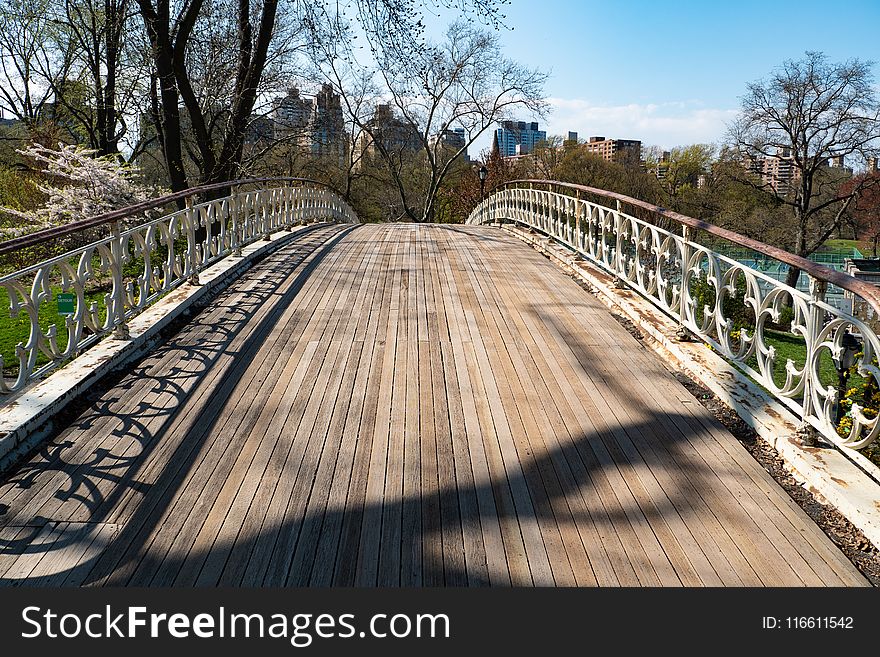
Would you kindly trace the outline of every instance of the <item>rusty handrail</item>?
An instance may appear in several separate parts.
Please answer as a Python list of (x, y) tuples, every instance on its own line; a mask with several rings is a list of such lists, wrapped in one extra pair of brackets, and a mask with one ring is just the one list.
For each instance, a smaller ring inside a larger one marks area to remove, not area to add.
[(331, 185), (310, 179), (293, 177), (263, 177), (213, 183), (189, 188), (157, 198), (75, 222), (42, 230), (5, 241), (0, 243), (0, 256), (22, 249), (39, 245), (69, 234), (111, 223), (197, 195), (213, 191), (245, 185), (272, 182), (297, 182), (318, 185), (336, 191)]
[(525, 184), (537, 184), (553, 186), (566, 188), (601, 196), (644, 209), (688, 227), (694, 228), (765, 255), (796, 268), (815, 278), (826, 281), (860, 296), (872, 306), (880, 316), (880, 288), (873, 284), (865, 282), (850, 275), (818, 264), (805, 258), (704, 221), (643, 201), (617, 193), (582, 185), (549, 180), (529, 179), (519, 179), (504, 182), (494, 187), (492, 192), (510, 185)]

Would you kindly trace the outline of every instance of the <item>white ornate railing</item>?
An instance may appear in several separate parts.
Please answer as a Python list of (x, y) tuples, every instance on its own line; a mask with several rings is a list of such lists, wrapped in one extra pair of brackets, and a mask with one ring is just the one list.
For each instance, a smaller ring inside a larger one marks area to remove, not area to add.
[[(620, 285), (634, 289), (691, 333), (699, 337), (752, 377), (801, 419), (804, 432), (812, 428), (838, 445), (860, 450), (874, 441), (880, 432), (876, 409), (880, 400), (880, 370), (877, 365), (880, 341), (868, 321), (826, 303), (825, 294), (830, 282), (856, 298), (856, 305), (873, 310), (873, 317), (880, 315), (880, 294), (875, 286), (727, 230), (628, 197), (587, 187), (548, 181), (513, 181), (497, 189), (473, 211), (466, 223), (479, 224), (512, 221), (548, 235), (614, 276)], [(810, 292), (804, 293), (705, 246), (713, 241), (733, 242), (802, 270), (810, 279)], [(862, 396), (845, 394), (856, 380)]]
[[(11, 319), (27, 337), (16, 345), (13, 358), (1, 359), (0, 402), (106, 335), (128, 338), (127, 321), (183, 282), (198, 283), (198, 273), (224, 257), (241, 254), (241, 247), (296, 224), (324, 221), (358, 223), (357, 215), (336, 193), (312, 181), (287, 178), (265, 178), (198, 187), (98, 217), (19, 238), (0, 244), (0, 257), (48, 243), (85, 230), (109, 230), (110, 235), (0, 278), (0, 287), (8, 294)], [(145, 214), (174, 202), (184, 202), (186, 208), (146, 221)], [(195, 195), (224, 191), (228, 196), (194, 204)], [(71, 308), (60, 308), (62, 294), (73, 295)], [(68, 310), (60, 326), (57, 318), (62, 310)], [(263, 188), (247, 189), (258, 184)]]

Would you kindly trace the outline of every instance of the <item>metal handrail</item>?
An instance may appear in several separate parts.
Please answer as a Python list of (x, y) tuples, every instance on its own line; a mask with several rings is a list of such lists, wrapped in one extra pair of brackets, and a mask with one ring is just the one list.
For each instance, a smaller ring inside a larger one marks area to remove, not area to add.
[(186, 189), (120, 209), (108, 212), (75, 222), (42, 230), (5, 241), (0, 242), (0, 256), (22, 249), (40, 245), (69, 234), (109, 224), (165, 206), (171, 203), (209, 192), (252, 184), (260, 184), (274, 182), (297, 182), (321, 186), (335, 192), (337, 191), (329, 184), (305, 178), (291, 177), (262, 177), (236, 180), (197, 186)]
[(871, 305), (880, 316), (880, 288), (850, 275), (816, 263), (808, 259), (753, 239), (736, 232), (715, 225), (662, 207), (621, 194), (583, 185), (548, 180), (532, 179), (518, 179), (499, 184), (493, 188), (492, 192), (516, 184), (547, 185), (551, 187), (565, 188), (600, 196), (641, 208), (682, 225), (703, 231), (709, 234), (768, 256), (802, 271), (815, 278), (826, 281), (859, 296)]

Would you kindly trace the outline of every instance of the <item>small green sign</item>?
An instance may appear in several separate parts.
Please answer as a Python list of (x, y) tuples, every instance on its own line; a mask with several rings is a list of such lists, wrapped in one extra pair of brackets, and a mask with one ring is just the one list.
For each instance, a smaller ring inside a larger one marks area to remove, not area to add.
[(61, 315), (73, 315), (75, 312), (75, 295), (72, 293), (59, 293), (57, 296), (57, 301), (58, 313)]

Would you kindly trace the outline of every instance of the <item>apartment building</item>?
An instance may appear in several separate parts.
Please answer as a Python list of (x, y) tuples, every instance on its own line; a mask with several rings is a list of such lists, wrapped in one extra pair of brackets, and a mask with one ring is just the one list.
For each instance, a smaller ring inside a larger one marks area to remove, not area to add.
[(502, 157), (509, 157), (529, 154), (533, 151), (536, 144), (546, 139), (546, 131), (540, 130), (537, 122), (509, 121), (502, 121), (494, 133), (493, 150), (497, 150)]
[(608, 162), (629, 163), (639, 163), (641, 158), (641, 141), (637, 140), (621, 139), (607, 139), (603, 136), (593, 136), (584, 144), (584, 148), (589, 152), (599, 155)]

